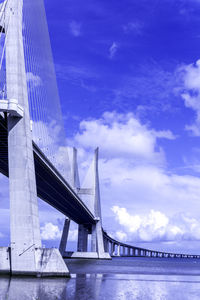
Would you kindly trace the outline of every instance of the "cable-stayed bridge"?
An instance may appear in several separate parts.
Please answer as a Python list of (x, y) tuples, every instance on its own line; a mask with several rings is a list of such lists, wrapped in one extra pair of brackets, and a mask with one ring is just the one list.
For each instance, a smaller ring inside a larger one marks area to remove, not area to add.
[[(0, 273), (49, 276), (65, 276), (69, 273), (62, 257), (67, 255), (72, 257), (109, 259), (113, 256), (191, 257), (183, 254), (176, 254), (153, 251), (136, 247), (119, 242), (108, 236), (102, 228), (98, 167), (98, 149), (96, 149), (90, 171), (90, 183), (80, 186), (76, 149), (73, 148), (72, 163), (69, 162), (65, 132), (63, 123), (47, 25), (43, 0), (6, 0), (0, 3), (0, 125), (0, 170), (4, 175), (9, 177), (10, 205), (10, 247), (0, 247)], [(63, 232), (59, 249), (44, 249), (41, 245), (40, 227), (39, 222), (37, 197), (41, 198), (66, 216)], [(65, 252), (71, 219), (79, 225), (78, 232), (77, 251), (73, 253)], [(91, 235), (90, 252), (88, 245), (88, 235)]]

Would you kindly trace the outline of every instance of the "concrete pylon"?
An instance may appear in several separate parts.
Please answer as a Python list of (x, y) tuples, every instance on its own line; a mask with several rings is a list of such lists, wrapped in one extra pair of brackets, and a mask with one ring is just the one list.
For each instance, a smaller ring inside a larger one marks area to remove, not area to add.
[[(80, 252), (87, 252), (88, 248), (88, 231), (84, 224), (79, 224), (78, 227), (78, 236), (77, 251)], [(73, 188), (77, 193), (80, 189), (80, 181), (78, 168), (77, 155), (77, 150), (74, 146), (73, 148), (73, 152), (72, 165), (72, 186)]]
[(73, 148), (73, 152), (72, 163), (72, 186), (76, 192), (77, 192), (77, 191), (80, 187), (79, 171), (78, 171), (77, 154), (77, 150), (74, 146)]
[(6, 33), (6, 78), (8, 102), (14, 99), (23, 109), (23, 117), (19, 118), (10, 114), (8, 117), (8, 146), (9, 168), (10, 200), (10, 217), (11, 247), (10, 251), (11, 257), (11, 273), (14, 275), (57, 275), (66, 276), (69, 272), (58, 250), (59, 249), (41, 249), (41, 243), (40, 228), (38, 210), (37, 196), (35, 174), (32, 141), (32, 136), (30, 126), (30, 122), (28, 98), (25, 66), (23, 42), (22, 29), (22, 24), (23, 0), (11, 0), (7, 2), (6, 13), (7, 30)]
[(70, 219), (66, 218), (64, 224), (61, 240), (59, 248), (59, 250), (62, 256), (64, 256), (67, 244), (68, 237), (70, 224)]
[[(110, 255), (105, 252), (104, 245), (102, 227), (101, 216), (100, 193), (99, 180), (98, 165), (98, 161), (99, 149), (97, 148), (94, 154), (94, 158), (88, 173), (88, 175), (82, 187), (81, 188), (77, 188), (77, 192), (84, 202), (92, 212), (96, 219), (96, 223), (92, 225), (91, 232), (91, 252), (87, 252), (88, 231), (87, 227), (82, 224), (79, 225), (78, 238), (78, 252), (86, 252), (79, 256), (83, 257), (93, 257), (105, 259), (109, 259)], [(74, 161), (73, 159), (74, 170), (78, 170), (77, 159), (77, 152), (75, 149), (74, 154)], [(75, 179), (78, 175), (78, 171), (75, 171)], [(85, 196), (88, 196), (89, 199), (86, 200)], [(78, 256), (76, 252), (73, 257)], [(75, 180), (79, 183), (79, 178)]]
[(80, 252), (87, 252), (88, 248), (88, 230), (84, 225), (80, 224), (79, 223), (78, 234), (78, 242), (77, 251)]

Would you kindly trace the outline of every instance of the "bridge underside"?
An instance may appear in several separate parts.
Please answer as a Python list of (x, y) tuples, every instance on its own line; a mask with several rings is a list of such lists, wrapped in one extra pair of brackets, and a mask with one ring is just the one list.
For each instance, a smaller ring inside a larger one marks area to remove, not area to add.
[[(33, 142), (33, 147), (35, 167), (36, 178), (37, 186), (37, 191), (38, 197), (48, 203), (69, 218), (79, 224), (84, 224), (90, 231), (92, 226), (95, 222), (94, 217), (81, 200), (65, 180), (45, 156), (37, 146)], [(8, 136), (7, 123), (6, 116), (4, 117), (0, 115), (0, 172), (9, 178), (8, 163)]]

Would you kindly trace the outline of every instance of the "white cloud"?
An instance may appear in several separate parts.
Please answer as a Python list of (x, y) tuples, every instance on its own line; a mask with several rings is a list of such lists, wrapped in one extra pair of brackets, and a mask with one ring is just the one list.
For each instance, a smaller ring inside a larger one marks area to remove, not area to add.
[(200, 186), (200, 178), (193, 176), (180, 175), (167, 173), (163, 168), (146, 163), (146, 165), (135, 164), (134, 159), (122, 159), (101, 159), (99, 164), (102, 192), (103, 197), (102, 199), (103, 203), (102, 206), (106, 215), (110, 205), (121, 205), (123, 202), (130, 211), (143, 211), (152, 208), (163, 210), (171, 214), (171, 213), (184, 211), (189, 209), (192, 214), (197, 215), (197, 208), (199, 204)]
[(198, 61), (194, 64), (190, 64), (183, 67), (182, 68), (185, 74), (184, 79), (185, 87), (188, 89), (194, 89), (200, 91), (200, 60), (196, 60)]
[(41, 238), (44, 240), (56, 240), (61, 238), (61, 234), (62, 234), (58, 226), (53, 224), (50, 221), (49, 223), (45, 223), (45, 225), (41, 227)]
[(109, 55), (110, 59), (113, 59), (116, 54), (117, 50), (118, 50), (118, 46), (116, 42), (113, 42), (109, 49)]
[(184, 99), (185, 106), (194, 110), (196, 114), (196, 118), (194, 123), (186, 126), (186, 130), (187, 130), (191, 131), (194, 136), (200, 136), (200, 60), (198, 60), (195, 64), (191, 64), (183, 66), (179, 69), (179, 72), (181, 72), (182, 77), (184, 85), (184, 90), (182, 94), (182, 98)]
[[(127, 235), (126, 233), (120, 230), (121, 231), (116, 231), (115, 236), (119, 241), (127, 241), (128, 236)], [(113, 234), (111, 234), (110, 237), (112, 235), (113, 239), (114, 238)]]
[(70, 31), (73, 36), (77, 37), (81, 35), (81, 24), (75, 21), (71, 21), (69, 24)]
[(108, 112), (103, 114), (102, 118), (95, 120), (82, 121), (80, 124), (80, 132), (75, 135), (74, 138), (75, 143), (84, 148), (95, 148), (100, 145), (101, 149), (101, 154), (106, 158), (117, 157), (126, 158), (130, 157), (140, 161), (147, 161), (153, 163), (164, 162), (164, 157), (163, 150), (160, 148), (156, 149), (157, 139), (161, 138), (170, 139), (175, 139), (175, 136), (169, 131), (158, 131), (152, 130), (146, 125), (141, 123), (132, 113), (126, 114), (118, 114), (114, 112)]
[(163, 213), (159, 211), (151, 210), (148, 214), (144, 215), (132, 215), (124, 208), (117, 206), (113, 206), (112, 209), (119, 224), (123, 227), (124, 231), (116, 232), (115, 237), (121, 240), (126, 241), (144, 241), (148, 242), (157, 241), (163, 241), (186, 240), (200, 240), (200, 221), (194, 218), (188, 217), (184, 214), (176, 215), (171, 218), (168, 217)]

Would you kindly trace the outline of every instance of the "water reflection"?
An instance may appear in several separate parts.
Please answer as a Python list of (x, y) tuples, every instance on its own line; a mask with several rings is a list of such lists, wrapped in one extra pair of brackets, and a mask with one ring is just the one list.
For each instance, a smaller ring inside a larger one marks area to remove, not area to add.
[(68, 282), (66, 290), (69, 297), (66, 299), (81, 300), (86, 300), (90, 299), (95, 300), (111, 300), (131, 300), (135, 299), (142, 300), (175, 300), (173, 299), (180, 300), (199, 299), (200, 291), (200, 277), (186, 276), (177, 276), (139, 275), (134, 275), (122, 274), (118, 275), (108, 274), (94, 274), (82, 275), (76, 275), (76, 278), (72, 279)]
[(199, 299), (200, 291), (200, 276), (178, 276), (140, 275), (120, 274), (116, 275), (110, 274), (82, 274), (80, 275), (75, 275), (70, 279), (44, 279), (22, 278), (0, 278), (0, 300), (69, 300), (100, 300), (130, 300), (136, 299), (143, 300), (170, 300), (174, 299), (179, 300), (187, 300), (191, 299), (195, 300)]
[[(76, 282), (75, 293), (74, 299), (80, 299), (84, 300), (87, 299), (88, 295), (90, 295), (90, 299), (100, 299), (101, 287), (102, 283), (102, 279), (103, 275), (101, 274), (88, 274), (90, 275), (82, 274), (77, 274), (76, 278)], [(81, 298), (80, 296), (81, 294)]]
[(57, 279), (23, 278), (16, 278), (0, 278), (0, 300), (51, 300), (66, 299), (66, 287), (68, 279)]

